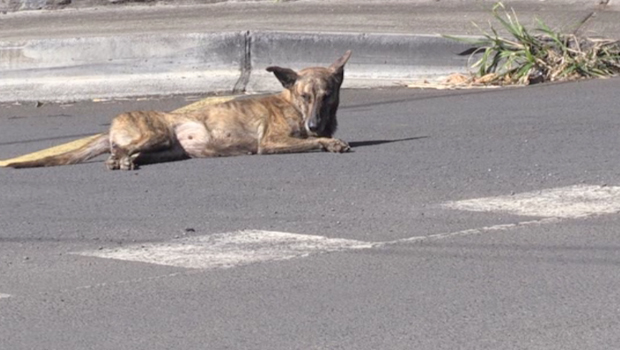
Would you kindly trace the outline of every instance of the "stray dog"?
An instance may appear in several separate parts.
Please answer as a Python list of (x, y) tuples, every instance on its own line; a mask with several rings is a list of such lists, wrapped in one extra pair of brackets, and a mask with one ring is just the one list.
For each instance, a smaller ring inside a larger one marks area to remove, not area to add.
[(78, 149), (36, 160), (11, 163), (6, 166), (17, 168), (45, 167), (80, 163), (105, 153), (111, 153), (105, 165), (111, 170), (135, 170), (138, 165), (182, 159), (250, 154), (268, 154), (302, 152), (320, 149), (331, 152), (346, 152), (351, 149), (346, 142), (332, 137), (337, 128), (336, 114), (339, 104), (339, 91), (344, 78), (344, 66), (350, 57), (350, 50), (328, 67), (310, 67), (297, 72), (291, 69), (274, 66), (266, 68), (268, 72), (273, 72), (284, 88), (280, 94), (235, 100), (209, 106), (191, 113), (168, 113), (152, 111), (143, 111), (122, 113), (113, 119), (108, 133), (100, 135)]

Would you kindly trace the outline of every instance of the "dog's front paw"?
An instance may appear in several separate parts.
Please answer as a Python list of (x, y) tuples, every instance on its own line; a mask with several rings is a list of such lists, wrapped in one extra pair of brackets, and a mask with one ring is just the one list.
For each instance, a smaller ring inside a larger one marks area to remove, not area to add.
[(329, 140), (323, 144), (325, 150), (331, 152), (338, 153), (342, 153), (350, 151), (350, 146), (345, 142), (341, 140), (337, 139), (331, 139)]

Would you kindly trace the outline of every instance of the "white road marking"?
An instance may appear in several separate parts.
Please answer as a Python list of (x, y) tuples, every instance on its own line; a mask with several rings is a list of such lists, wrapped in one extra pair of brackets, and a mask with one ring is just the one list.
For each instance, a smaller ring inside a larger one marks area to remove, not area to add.
[(248, 230), (181, 239), (169, 242), (138, 245), (78, 253), (80, 255), (123, 260), (197, 269), (227, 268), (260, 262), (282, 260), (286, 260), (321, 253), (354, 249), (364, 249), (372, 247), (372, 243), (343, 239), (335, 239), (319, 236), (268, 231)]
[(6, 298), (10, 298), (11, 296), (12, 295), (0, 293), (0, 299)]
[(267, 231), (251, 230), (225, 233), (181, 239), (169, 242), (130, 246), (77, 253), (78, 255), (172, 266), (185, 268), (200, 269), (228, 268), (260, 262), (283, 260), (305, 257), (314, 254), (338, 251), (377, 248), (393, 245), (412, 243), (425, 240), (436, 240), (459, 236), (479, 234), (496, 231), (505, 231), (520, 227), (540, 225), (561, 222), (562, 218), (544, 218), (544, 219), (488, 226), (480, 228), (422, 236), (418, 236), (382, 242), (366, 242), (354, 240), (329, 238), (322, 236)]
[(616, 213), (620, 212), (620, 187), (580, 185), (511, 195), (449, 202), (441, 206), (445, 208), (474, 211), (501, 212), (527, 216), (542, 217), (541, 219), (508, 224), (503, 224), (452, 232), (412, 237), (383, 242), (367, 242), (345, 239), (329, 238), (324, 236), (253, 230), (224, 233), (180, 239), (169, 242), (134, 245), (76, 253), (85, 256), (147, 263), (195, 269), (228, 268), (261, 262), (293, 259), (321, 253), (359, 249), (377, 248), (391, 245), (411, 243), (424, 240), (433, 240), (498, 231), (505, 231), (521, 227), (542, 225), (560, 222), (567, 219), (585, 218), (589, 216)]
[(497, 231), (505, 231), (521, 227), (532, 226), (539, 226), (545, 224), (557, 223), (563, 220), (560, 218), (552, 217), (536, 220), (526, 221), (509, 224), (503, 224), (481, 227), (482, 228), (468, 229), (459, 231), (444, 233), (434, 234), (423, 236), (417, 236), (389, 241), (385, 242), (375, 243), (374, 247), (376, 247), (406, 243), (411, 243), (426, 240), (433, 240), (444, 239), (453, 237), (471, 235)]
[(525, 216), (568, 218), (579, 218), (596, 215), (616, 213), (620, 212), (620, 187), (610, 186), (577, 185), (573, 186), (524, 193), (512, 195), (465, 200), (450, 202), (441, 205), (446, 208), (469, 211), (488, 212), (500, 212)]

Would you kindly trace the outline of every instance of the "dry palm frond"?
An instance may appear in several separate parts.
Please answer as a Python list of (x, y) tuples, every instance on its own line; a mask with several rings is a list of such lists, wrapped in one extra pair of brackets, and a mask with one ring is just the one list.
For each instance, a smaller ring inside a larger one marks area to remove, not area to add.
[(483, 36), (478, 39), (460, 38), (449, 36), (445, 37), (470, 43), (477, 47), (472, 55), (481, 55), (479, 59), (470, 66), (477, 71), (473, 74), (480, 79), (486, 76), (489, 84), (529, 84), (549, 81), (568, 80), (590, 77), (603, 77), (610, 76), (620, 73), (620, 43), (614, 40), (602, 39), (592, 39), (569, 34), (563, 34), (553, 31), (542, 21), (538, 19), (538, 25), (535, 31), (542, 34), (533, 35), (520, 23), (514, 10), (507, 11), (501, 2), (495, 5), (492, 10), (493, 15), (513, 38), (508, 39), (500, 36), (495, 28), (490, 27), (491, 34), (481, 30)]

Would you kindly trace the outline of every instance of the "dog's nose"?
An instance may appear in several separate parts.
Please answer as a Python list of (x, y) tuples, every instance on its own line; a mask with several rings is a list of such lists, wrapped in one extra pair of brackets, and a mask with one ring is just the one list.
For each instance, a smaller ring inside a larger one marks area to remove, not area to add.
[(314, 132), (318, 130), (318, 123), (314, 120), (309, 120), (308, 122), (308, 126), (309, 130)]

